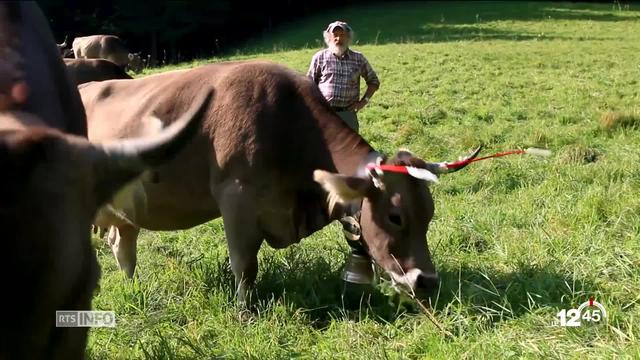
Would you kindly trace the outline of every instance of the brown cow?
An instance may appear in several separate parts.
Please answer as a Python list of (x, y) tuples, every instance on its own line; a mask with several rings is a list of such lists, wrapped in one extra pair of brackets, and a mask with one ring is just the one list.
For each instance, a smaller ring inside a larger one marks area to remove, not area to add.
[[(432, 198), (425, 182), (404, 174), (365, 175), (366, 164), (384, 162), (383, 158), (361, 137), (342, 122), (324, 99), (316, 85), (303, 76), (270, 62), (230, 62), (165, 73), (127, 81), (109, 81), (86, 84), (79, 89), (87, 112), (90, 140), (101, 141), (153, 133), (154, 124), (142, 121), (132, 115), (159, 114), (169, 118), (186, 107), (193, 96), (209, 86), (216, 89), (216, 101), (205, 113), (203, 135), (174, 160), (155, 169), (155, 176), (138, 181), (128, 189), (128, 197), (121, 197), (100, 211), (95, 225), (110, 228), (108, 239), (119, 265), (129, 276), (133, 275), (136, 263), (136, 241), (140, 228), (155, 230), (185, 229), (222, 216), (229, 249), (231, 266), (236, 278), (237, 294), (241, 302), (246, 301), (257, 274), (257, 253), (264, 239), (274, 248), (283, 248), (297, 242), (344, 215), (346, 202), (362, 202), (361, 224), (365, 245), (373, 259), (398, 282), (414, 289), (431, 289), (437, 285), (437, 276), (428, 251), (426, 233), (434, 211)], [(406, 152), (400, 152), (386, 164), (409, 165), (438, 173), (443, 172), (442, 164), (427, 163)]]
[(141, 71), (142, 66), (142, 62), (139, 54), (130, 53), (120, 38), (113, 35), (91, 35), (93, 36), (79, 37), (75, 38), (72, 44), (73, 51), (76, 58), (101, 58), (106, 59), (124, 68), (128, 67), (135, 72)]
[(157, 165), (189, 140), (200, 126), (201, 110), (206, 108), (210, 94), (196, 102), (197, 109), (191, 109), (186, 116), (156, 138), (130, 140), (101, 144), (90, 144), (86, 138), (86, 119), (76, 86), (68, 79), (47, 22), (35, 2), (1, 2), (0, 7), (0, 169), (0, 224), (4, 257), (0, 266), (1, 282), (4, 287), (5, 312), (0, 327), (0, 359), (83, 359), (88, 328), (56, 327), (56, 310), (90, 310), (92, 296), (98, 281), (99, 269), (94, 249), (91, 245), (89, 229), (98, 208), (126, 183), (135, 178), (149, 165)]
[(103, 59), (63, 59), (67, 70), (73, 82), (77, 85), (93, 81), (101, 81), (115, 79), (133, 79), (122, 68), (110, 61)]

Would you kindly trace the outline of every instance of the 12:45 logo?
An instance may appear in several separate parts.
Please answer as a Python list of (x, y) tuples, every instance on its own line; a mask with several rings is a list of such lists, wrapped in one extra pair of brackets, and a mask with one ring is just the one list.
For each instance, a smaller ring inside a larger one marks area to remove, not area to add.
[(589, 300), (583, 303), (576, 309), (563, 309), (555, 315), (559, 318), (559, 325), (563, 327), (577, 327), (581, 326), (583, 321), (589, 323), (598, 323), (605, 320), (607, 317), (607, 313), (603, 305), (596, 301), (592, 296)]

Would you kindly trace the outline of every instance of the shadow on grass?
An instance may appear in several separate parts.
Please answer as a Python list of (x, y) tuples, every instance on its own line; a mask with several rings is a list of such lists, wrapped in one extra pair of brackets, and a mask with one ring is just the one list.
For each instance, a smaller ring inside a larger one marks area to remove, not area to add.
[(522, 264), (513, 272), (503, 272), (492, 269), (475, 269), (464, 267), (457, 269), (440, 269), (441, 283), (440, 295), (434, 306), (437, 310), (442, 310), (452, 303), (460, 303), (467, 306), (470, 311), (480, 315), (486, 315), (493, 318), (502, 316), (506, 319), (516, 318), (533, 310), (542, 307), (564, 307), (578, 305), (570, 303), (575, 294), (591, 294), (598, 290), (593, 283), (585, 279), (574, 278), (568, 274), (560, 273), (554, 270), (526, 264)]
[[(640, 19), (640, 15), (635, 11), (621, 11), (610, 4), (552, 3), (546, 2), (401, 2), (397, 3), (387, 3), (365, 7), (361, 6), (329, 12), (322, 15), (304, 19), (294, 23), (284, 24), (273, 33), (265, 34), (262, 39), (254, 39), (247, 43), (243, 52), (248, 54), (284, 50), (295, 50), (305, 48), (319, 48), (323, 46), (321, 33), (327, 23), (339, 18), (350, 23), (355, 28), (357, 44), (424, 43), (472, 40), (508, 40), (523, 41), (537, 39), (561, 39), (582, 40), (589, 39), (610, 40), (615, 38), (593, 37), (588, 33), (565, 36), (556, 36), (547, 34), (505, 30), (494, 28), (495, 22), (502, 21), (584, 21), (613, 22), (636, 21)], [(273, 39), (286, 39), (280, 44), (273, 44)]]
[(373, 319), (377, 321), (390, 321), (398, 316), (398, 309), (376, 288), (369, 286), (360, 287), (351, 285), (347, 286), (341, 279), (341, 270), (336, 271), (324, 258), (311, 255), (307, 256), (289, 252), (286, 257), (286, 261), (273, 261), (266, 259), (260, 266), (263, 271), (256, 285), (258, 301), (265, 305), (273, 301), (280, 302), (305, 314), (312, 326), (323, 329), (334, 319), (348, 319), (356, 321), (366, 318)]
[[(466, 316), (483, 318), (494, 324), (507, 320), (517, 318), (538, 308), (549, 307), (567, 308), (578, 304), (569, 303), (576, 294), (585, 294), (585, 299), (597, 289), (588, 280), (574, 279), (569, 275), (549, 269), (524, 264), (511, 272), (502, 272), (492, 268), (476, 269), (465, 267), (458, 269), (439, 269), (441, 284), (439, 294), (435, 294), (424, 301), (432, 304), (432, 309), (438, 312), (449, 313), (451, 309), (460, 306)], [(381, 293), (379, 289), (372, 289), (370, 301), (359, 307), (357, 298), (351, 292), (350, 307), (343, 300), (342, 296), (344, 288), (339, 272), (333, 271), (322, 258), (306, 259), (304, 264), (289, 262), (288, 269), (274, 262), (266, 269), (257, 285), (258, 297), (264, 304), (265, 300), (284, 302), (306, 314), (312, 326), (322, 329), (329, 325), (332, 319), (347, 319), (355, 321), (367, 319), (383, 323), (391, 322), (406, 313), (416, 313), (420, 310), (409, 302), (397, 303), (398, 296), (388, 297)]]

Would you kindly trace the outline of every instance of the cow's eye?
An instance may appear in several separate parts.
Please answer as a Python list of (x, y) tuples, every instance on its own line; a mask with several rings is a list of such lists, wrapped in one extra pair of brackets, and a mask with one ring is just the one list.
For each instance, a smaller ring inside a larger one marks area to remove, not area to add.
[(398, 214), (390, 214), (388, 218), (389, 222), (399, 227), (403, 226), (402, 225), (402, 217)]

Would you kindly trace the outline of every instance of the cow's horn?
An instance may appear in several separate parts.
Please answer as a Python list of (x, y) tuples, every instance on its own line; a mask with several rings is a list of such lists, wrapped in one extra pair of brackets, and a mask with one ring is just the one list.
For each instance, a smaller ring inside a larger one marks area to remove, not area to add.
[(467, 166), (472, 160), (476, 158), (482, 149), (482, 145), (481, 145), (469, 155), (455, 162), (427, 163), (426, 169), (430, 171), (435, 174), (451, 173), (459, 170)]
[(168, 127), (157, 134), (149, 137), (133, 139), (125, 139), (113, 142), (102, 144), (102, 149), (109, 159), (126, 168), (135, 169), (158, 165), (165, 161), (175, 153), (185, 144), (191, 140), (201, 127), (202, 120), (214, 93), (212, 89), (197, 98), (187, 112)]
[(57, 44), (59, 48), (64, 48), (68, 45), (67, 44), (68, 35), (65, 35), (65, 37), (63, 43), (59, 44)]

